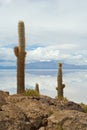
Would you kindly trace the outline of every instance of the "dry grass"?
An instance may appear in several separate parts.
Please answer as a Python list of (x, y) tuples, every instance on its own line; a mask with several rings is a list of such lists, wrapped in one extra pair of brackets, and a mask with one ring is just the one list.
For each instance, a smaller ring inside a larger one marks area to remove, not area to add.
[(26, 89), (24, 93), (22, 94), (25, 96), (39, 96), (39, 93), (36, 91), (32, 89)]

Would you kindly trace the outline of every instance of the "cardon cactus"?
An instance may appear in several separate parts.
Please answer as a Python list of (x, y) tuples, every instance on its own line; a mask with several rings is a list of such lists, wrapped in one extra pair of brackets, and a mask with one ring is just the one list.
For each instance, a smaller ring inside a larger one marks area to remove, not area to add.
[(18, 94), (24, 92), (25, 88), (25, 58), (26, 54), (25, 49), (25, 31), (24, 22), (22, 21), (21, 20), (18, 24), (18, 38), (19, 42), (18, 47), (17, 45), (14, 49), (14, 53), (17, 58), (17, 92)]
[(65, 86), (66, 85), (62, 83), (62, 63), (59, 63), (58, 65), (58, 69), (57, 82), (57, 89), (56, 87), (57, 91), (57, 94), (58, 98), (62, 99), (63, 97), (63, 90)]
[(35, 85), (35, 90), (39, 95), (39, 84), (37, 82)]

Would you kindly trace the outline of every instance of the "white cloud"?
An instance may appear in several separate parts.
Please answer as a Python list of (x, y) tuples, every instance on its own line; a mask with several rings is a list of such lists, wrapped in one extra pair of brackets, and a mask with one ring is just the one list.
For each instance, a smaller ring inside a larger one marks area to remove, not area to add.
[(13, 0), (0, 0), (0, 4), (1, 6), (4, 5), (8, 4)]
[(70, 46), (69, 49), (63, 48), (61, 46), (61, 49), (59, 49), (59, 46), (48, 46), (46, 47), (39, 47), (35, 49), (28, 51), (27, 50), (27, 55), (26, 57), (27, 61), (25, 62), (29, 63), (27, 62), (38, 61), (45, 61), (54, 60), (61, 61), (65, 63), (72, 64), (85, 65), (87, 64), (87, 60), (86, 56), (87, 54), (87, 50), (82, 50), (84, 51), (80, 50), (73, 50), (72, 52), (72, 45), (70, 49)]
[(39, 47), (34, 50), (29, 51), (27, 54), (27, 60), (32, 61), (32, 60), (35, 61), (33, 60), (38, 61), (45, 61), (46, 59), (46, 61), (55, 59), (56, 61), (58, 59), (59, 51), (60, 50), (56, 50), (55, 47), (49, 46), (51, 47)]
[[(69, 48), (66, 48), (66, 45), (65, 48), (61, 46), (57, 45), (59, 46), (55, 46), (39, 47), (28, 50), (25, 51), (27, 52), (26, 59), (26, 64), (30, 62), (41, 61), (46, 61), (55, 60), (60, 61), (64, 63), (73, 64), (86, 65), (87, 63), (87, 50), (74, 50), (74, 48), (72, 52), (72, 46), (70, 47), (69, 45)], [(0, 65), (16, 65), (16, 58), (13, 51), (13, 48), (9, 47), (0, 46)], [(3, 61), (4, 59), (4, 63)]]
[[(87, 1), (85, 0), (57, 0), (0, 0), (1, 5), (4, 5), (0, 7), (0, 17), (1, 15), (0, 24), (0, 46), (2, 49), (2, 44), (5, 45), (12, 45), (14, 42), (16, 47), (18, 41), (17, 26), (17, 22), (22, 19), (25, 23), (26, 41), (26, 46), (28, 46), (36, 44), (42, 46), (43, 44), (44, 48), (37, 48), (36, 50), (32, 50), (26, 55), (28, 56), (30, 60), (42, 60), (61, 59), (65, 60), (68, 62), (78, 63), (75, 61), (77, 61), (82, 64), (87, 62), (85, 55), (87, 55), (87, 51), (85, 52), (86, 54), (83, 54), (82, 50), (85, 50), (87, 47), (87, 16), (87, 9), (86, 4), (87, 6)], [(11, 53), (7, 52), (7, 49), (3, 55), (4, 58), (6, 54), (8, 57), (8, 59), (11, 59)], [(74, 55), (74, 50), (76, 54), (76, 49), (79, 54)], [(80, 50), (82, 51), (80, 53), (79, 49)], [(67, 55), (67, 51), (69, 52)], [(1, 51), (3, 54), (2, 50)]]
[(8, 62), (10, 59), (10, 61), (14, 61), (15, 60), (14, 55), (13, 49), (11, 48), (6, 48), (2, 47), (0, 50), (0, 60), (3, 60)]

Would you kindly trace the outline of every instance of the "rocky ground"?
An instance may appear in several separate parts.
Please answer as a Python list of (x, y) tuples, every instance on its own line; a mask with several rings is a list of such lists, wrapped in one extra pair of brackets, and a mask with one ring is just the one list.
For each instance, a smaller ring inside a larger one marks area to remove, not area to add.
[(70, 101), (60, 101), (57, 99), (53, 99), (49, 97), (45, 96), (36, 97), (32, 97), (17, 95), (9, 95), (9, 94), (2, 91), (0, 91), (0, 130), (87, 130), (87, 115), (80, 106), (80, 105)]

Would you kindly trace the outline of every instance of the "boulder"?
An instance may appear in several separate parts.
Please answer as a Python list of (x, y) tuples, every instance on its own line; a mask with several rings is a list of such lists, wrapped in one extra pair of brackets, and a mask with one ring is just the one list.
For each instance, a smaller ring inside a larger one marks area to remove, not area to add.
[(42, 96), (42, 95), (38, 97), (32, 96), (34, 97), (19, 95), (8, 95), (8, 93), (2, 92), (0, 90), (0, 130), (87, 130), (87, 115), (80, 106), (79, 104), (69, 101), (65, 101), (51, 98), (46, 96)]
[(74, 110), (64, 110), (56, 112), (48, 118), (48, 124), (46, 128), (46, 130), (87, 130), (87, 114), (85, 114), (85, 113)]

